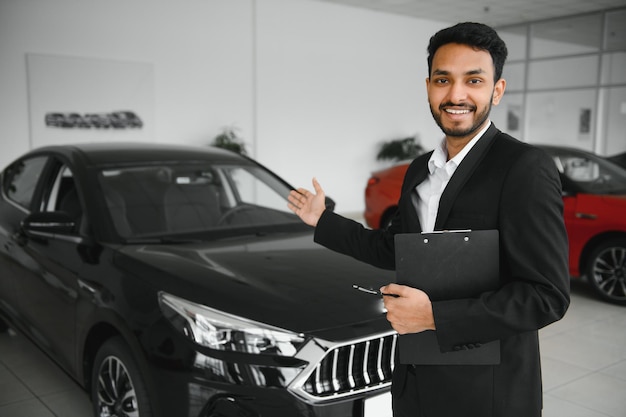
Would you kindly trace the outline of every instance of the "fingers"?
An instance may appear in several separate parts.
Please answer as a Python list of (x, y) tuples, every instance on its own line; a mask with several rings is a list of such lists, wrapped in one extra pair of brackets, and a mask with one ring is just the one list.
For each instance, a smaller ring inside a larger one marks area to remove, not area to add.
[(289, 208), (293, 211), (300, 209), (308, 202), (309, 198), (313, 198), (317, 195), (323, 195), (323, 190), (316, 178), (313, 178), (312, 182), (316, 194), (314, 194), (310, 191), (304, 188), (298, 188), (294, 190), (291, 190), (288, 196)]
[(304, 189), (300, 188), (296, 190), (291, 190), (288, 196), (288, 200), (290, 204), (299, 209), (307, 202), (308, 197), (311, 193)]
[(287, 198), (288, 202), (287, 207), (293, 212), (302, 220), (307, 224), (316, 228), (317, 223), (325, 209), (324, 200), (324, 194), (322, 189), (316, 179), (313, 179), (313, 185), (315, 189), (315, 193), (303, 188), (291, 190)]
[(403, 285), (395, 284), (396, 283), (391, 283), (387, 285), (380, 288), (381, 293), (394, 294), (398, 295), (399, 296), (403, 296), (408, 288), (410, 288)]

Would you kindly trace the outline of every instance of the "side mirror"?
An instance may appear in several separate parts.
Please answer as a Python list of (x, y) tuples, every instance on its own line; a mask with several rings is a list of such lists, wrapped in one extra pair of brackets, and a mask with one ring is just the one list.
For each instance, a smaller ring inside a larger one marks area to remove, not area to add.
[(25, 235), (32, 238), (49, 238), (66, 236), (75, 238), (76, 221), (64, 212), (57, 211), (55, 212), (36, 212), (31, 214), (24, 218), (21, 224), (22, 230)]

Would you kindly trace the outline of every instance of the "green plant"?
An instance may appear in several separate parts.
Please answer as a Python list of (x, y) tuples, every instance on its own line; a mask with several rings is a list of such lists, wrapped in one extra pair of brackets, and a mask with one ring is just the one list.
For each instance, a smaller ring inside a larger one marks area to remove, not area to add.
[(247, 155), (247, 150), (245, 144), (242, 139), (238, 136), (237, 129), (233, 127), (226, 127), (214, 138), (211, 145), (217, 147), (229, 150), (243, 155)]
[(385, 142), (381, 145), (378, 153), (376, 157), (377, 160), (394, 160), (396, 161), (408, 159), (412, 159), (423, 153), (424, 149), (417, 141), (415, 136), (410, 137), (395, 139)]

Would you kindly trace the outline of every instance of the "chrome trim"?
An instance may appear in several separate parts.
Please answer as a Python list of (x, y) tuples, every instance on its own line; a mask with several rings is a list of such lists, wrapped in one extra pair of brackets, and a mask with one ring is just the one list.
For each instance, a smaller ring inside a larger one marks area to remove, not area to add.
[(340, 384), (338, 377), (337, 379), (338, 357), (338, 350), (334, 349), (333, 352), (333, 357), (332, 364), (333, 362), (332, 373), (332, 385), (335, 391), (339, 391), (341, 387)]
[[(363, 364), (362, 371), (365, 381), (366, 385), (370, 385), (371, 381), (367, 367), (367, 361), (363, 361)], [(369, 357), (369, 351), (371, 342), (368, 339), (365, 344), (365, 350), (364, 357)]]
[(350, 388), (354, 388), (356, 385), (353, 372), (354, 358), (355, 345), (351, 345), (350, 348), (350, 352), (348, 364), (348, 381)]
[(79, 279), (77, 282), (80, 289), (84, 290), (88, 293), (93, 295), (94, 294), (96, 293), (96, 289), (84, 281)]
[(47, 232), (35, 230), (30, 230), (28, 234), (42, 238), (53, 239), (65, 241), (77, 244), (80, 244), (83, 240), (81, 236), (60, 234), (53, 232)]
[(382, 359), (384, 344), (384, 339), (380, 337), (379, 341), (377, 357), (377, 370), (378, 376), (380, 380), (384, 380), (385, 376), (382, 367)]
[[(363, 395), (367, 393), (388, 389), (391, 384), (391, 373), (395, 365), (394, 357), (397, 344), (397, 333), (391, 330), (386, 332), (380, 333), (357, 339), (339, 342), (332, 342), (320, 339), (312, 339), (296, 354), (297, 358), (307, 361), (308, 365), (303, 370), (288, 386), (290, 392), (310, 404), (321, 404)], [(362, 354), (357, 351), (362, 350)]]

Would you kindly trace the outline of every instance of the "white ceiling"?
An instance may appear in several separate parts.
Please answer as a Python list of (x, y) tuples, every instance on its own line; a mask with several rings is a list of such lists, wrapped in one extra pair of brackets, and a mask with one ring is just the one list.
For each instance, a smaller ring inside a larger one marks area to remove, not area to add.
[(327, 2), (374, 10), (425, 19), (451, 23), (470, 21), (485, 23), (495, 27), (593, 12), (626, 6), (626, 0), (318, 0)]

